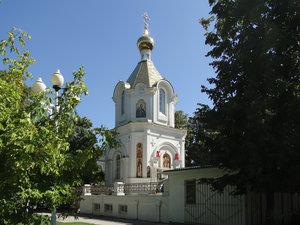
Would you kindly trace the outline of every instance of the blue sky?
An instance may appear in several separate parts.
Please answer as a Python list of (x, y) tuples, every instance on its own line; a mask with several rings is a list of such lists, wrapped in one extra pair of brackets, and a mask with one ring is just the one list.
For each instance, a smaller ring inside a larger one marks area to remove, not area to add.
[(207, 0), (154, 0), (150, 1), (142, 0), (53, 0), (49, 1), (33, 0), (2, 0), (0, 7), (0, 39), (7, 39), (6, 33), (13, 27), (17, 27), (27, 32), (32, 36), (32, 40), (27, 42), (26, 47), (38, 62), (29, 68), (35, 78), (27, 83), (31, 85), (40, 76), (47, 86), (51, 85), (50, 78), (53, 72), (59, 67), (66, 81), (72, 81), (72, 71), (83, 65), (86, 71), (86, 85), (89, 90), (89, 95), (84, 97), (77, 110), (81, 116), (85, 116), (91, 120), (94, 126), (98, 127), (102, 124), (109, 128), (113, 128), (115, 115), (114, 104), (112, 97), (114, 88), (119, 80), (126, 81), (141, 58), (136, 44), (136, 40), (143, 34), (143, 20), (141, 16), (144, 12), (148, 12), (150, 18), (149, 31), (155, 42), (155, 46), (152, 53), (152, 61), (162, 76), (171, 82), (178, 96), (178, 103), (175, 110), (182, 110), (191, 116), (197, 107), (198, 102), (210, 104), (210, 102), (205, 94), (201, 92), (201, 85), (208, 85), (206, 78), (214, 76), (214, 71), (209, 65), (210, 59), (204, 56), (211, 48), (205, 45), (204, 30), (198, 22), (199, 18), (208, 16), (210, 9)]

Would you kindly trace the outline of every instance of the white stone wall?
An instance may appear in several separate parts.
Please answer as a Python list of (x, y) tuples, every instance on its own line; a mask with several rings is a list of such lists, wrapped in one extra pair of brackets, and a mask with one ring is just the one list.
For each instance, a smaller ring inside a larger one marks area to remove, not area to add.
[[(185, 181), (189, 180), (193, 180), (201, 178), (210, 178), (222, 176), (222, 171), (217, 168), (192, 168), (187, 169), (164, 172), (168, 175), (168, 180), (164, 180), (164, 193), (160, 195), (125, 195), (121, 196), (111, 195), (83, 196), (84, 200), (80, 204), (80, 209), (81, 213), (118, 217), (121, 218), (136, 219), (156, 222), (160, 221), (166, 223), (170, 222), (185, 223)], [(222, 211), (229, 210), (231, 201), (228, 200), (236, 198), (228, 195), (228, 199), (221, 197), (215, 198), (213, 204), (218, 204), (218, 207), (224, 205), (225, 209)], [(119, 212), (119, 205), (127, 205), (127, 213), (125, 214)], [(228, 218), (231, 214), (223, 214), (218, 217), (220, 221), (229, 219)], [(105, 212), (105, 204), (111, 204), (113, 209), (112, 212)], [(212, 205), (207, 205), (203, 204), (194, 205), (196, 211), (200, 211), (200, 207), (208, 207)], [(209, 198), (214, 193), (211, 191), (207, 191), (203, 197), (204, 199)], [(210, 213), (212, 209), (208, 209), (206, 213)], [(196, 217), (202, 215), (202, 213), (195, 215)], [(94, 207), (96, 203), (100, 207)], [(238, 213), (243, 215), (244, 211)], [(201, 193), (197, 190), (198, 195)], [(230, 220), (228, 223), (231, 224)], [(237, 223), (232, 223), (233, 224), (239, 224)]]
[(218, 177), (222, 175), (222, 171), (216, 168), (203, 168), (205, 169), (187, 170), (177, 171), (171, 172), (173, 171), (167, 172), (168, 176), (169, 194), (169, 204), (168, 202), (169, 207), (168, 209), (169, 221), (184, 223), (184, 217), (185, 195), (185, 183), (183, 183), (187, 180), (190, 180), (202, 178), (207, 178)]
[[(103, 195), (96, 195), (92, 196), (83, 196), (83, 199), (80, 204), (80, 213), (96, 215), (110, 216), (114, 217), (132, 219), (142, 220), (156, 222), (168, 222), (168, 200), (167, 196), (159, 195), (135, 196), (125, 196)], [(127, 206), (127, 212), (125, 213), (119, 211), (119, 205)], [(105, 211), (105, 204), (112, 205), (112, 211), (110, 212)]]

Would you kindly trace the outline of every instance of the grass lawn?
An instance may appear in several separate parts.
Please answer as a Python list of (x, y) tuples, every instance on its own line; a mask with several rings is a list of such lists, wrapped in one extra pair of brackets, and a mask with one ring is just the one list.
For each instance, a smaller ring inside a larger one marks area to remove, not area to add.
[(77, 222), (65, 222), (67, 223), (60, 222), (55, 223), (58, 225), (67, 225), (65, 224), (70, 225), (93, 225), (89, 223)]

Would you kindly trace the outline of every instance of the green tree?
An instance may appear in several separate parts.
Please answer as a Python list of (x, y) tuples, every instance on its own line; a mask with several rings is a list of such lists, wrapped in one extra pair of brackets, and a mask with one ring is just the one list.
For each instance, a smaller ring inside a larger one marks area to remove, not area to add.
[[(175, 128), (182, 129), (186, 129), (187, 133), (185, 140), (185, 151), (186, 149), (185, 162), (186, 166), (203, 166), (210, 165), (214, 164), (213, 158), (209, 149), (207, 149), (206, 145), (202, 143), (203, 138), (201, 137), (204, 135), (208, 135), (205, 130), (203, 124), (200, 124), (198, 120), (201, 115), (209, 108), (205, 107), (202, 109), (198, 108), (193, 117), (188, 118), (188, 114), (186, 114), (181, 110), (175, 111)], [(201, 104), (198, 105), (202, 106)]]
[[(186, 129), (187, 133), (185, 140), (185, 151), (186, 149), (185, 162), (186, 166), (204, 166), (213, 164), (213, 160), (210, 152), (202, 142), (201, 139), (202, 136), (205, 135), (205, 129), (203, 129), (203, 125), (199, 123), (198, 119), (201, 115), (202, 109), (198, 108), (193, 117), (188, 118), (188, 114), (186, 114), (181, 110), (175, 111), (175, 128), (182, 129)], [(205, 111), (208, 108), (204, 108)]]
[(298, 0), (267, 0), (263, 1), (243, 0), (236, 1), (230, 0), (210, 0), (212, 18), (199, 20), (206, 30), (206, 44), (213, 46), (207, 55), (215, 60), (211, 64), (216, 72), (216, 76), (209, 79), (210, 87), (202, 87), (202, 91), (208, 94), (213, 103), (213, 107), (202, 113), (199, 122), (211, 134), (202, 138), (203, 142), (216, 158), (221, 167), (228, 173), (220, 179), (214, 181), (215, 186), (221, 188), (227, 185), (235, 185), (237, 193), (244, 193), (248, 190), (258, 191), (267, 194), (266, 222), (272, 225), (273, 193), (283, 191), (292, 192), (299, 191), (300, 179), (300, 140), (300, 71), (300, 29), (299, 25), (300, 17), (300, 5)]
[(190, 156), (190, 151), (188, 150), (190, 145), (191, 135), (189, 123), (188, 118), (188, 114), (185, 114), (182, 110), (178, 110), (176, 111), (175, 112), (175, 128), (181, 129), (185, 129), (187, 131), (187, 135), (185, 141), (185, 149), (186, 151), (185, 156), (186, 166), (190, 166), (192, 161), (191, 157)]
[[(67, 140), (70, 144), (69, 150), (73, 155), (74, 158), (78, 158), (75, 160), (80, 162), (81, 158), (80, 154), (77, 152), (83, 152), (87, 151), (91, 152), (89, 160), (84, 164), (84, 168), (78, 170), (78, 174), (81, 174), (81, 178), (84, 184), (98, 184), (104, 181), (104, 173), (97, 163), (97, 160), (101, 157), (105, 155), (105, 151), (108, 144), (103, 137), (112, 137), (116, 135), (116, 131), (109, 131), (103, 127), (94, 129), (91, 121), (85, 117), (81, 118), (81, 117), (77, 115), (72, 132)], [(65, 175), (72, 178), (74, 171), (70, 171), (70, 174)], [(111, 142), (110, 140), (110, 144), (113, 145)], [(117, 143), (114, 144), (116, 147)]]
[[(28, 51), (20, 51), (25, 43), (25, 38), (31, 39), (28, 34), (15, 28), (9, 34), (8, 40), (0, 41), (0, 48), (2, 59), (2, 65), (0, 71), (0, 188), (0, 224), (16, 224), (20, 222), (24, 224), (40, 224), (41, 221), (35, 221), (34, 209), (38, 203), (43, 202), (50, 210), (60, 204), (72, 203), (77, 197), (75, 193), (75, 187), (82, 185), (82, 179), (80, 171), (93, 156), (93, 151), (76, 150), (77, 158), (70, 150), (68, 139), (72, 132), (76, 118), (75, 113), (75, 108), (80, 102), (76, 96), (87, 95), (87, 89), (84, 84), (84, 72), (83, 67), (73, 72), (74, 80), (66, 84), (59, 98), (60, 111), (53, 115), (49, 115), (48, 109), (53, 101), (52, 97), (47, 97), (48, 92), (53, 94), (53, 90), (49, 89), (46, 93), (34, 93), (26, 86), (25, 81), (33, 76), (28, 72), (28, 67), (35, 62)], [(96, 135), (100, 135), (99, 145), (114, 142), (114, 135), (102, 128), (94, 128)], [(72, 174), (72, 179), (65, 175)], [(103, 136), (107, 134), (107, 138)]]
[(99, 145), (97, 145), (97, 139), (96, 135), (93, 131), (91, 121), (85, 117), (81, 118), (77, 116), (74, 127), (73, 126), (72, 134), (69, 136), (68, 141), (70, 144), (70, 150), (74, 156), (72, 157), (77, 157), (78, 155), (77, 151), (91, 151), (92, 154), (90, 160), (89, 158), (84, 168), (80, 169), (79, 173), (81, 173), (81, 176), (84, 183), (91, 183), (100, 182), (103, 178), (103, 174), (98, 165), (97, 164), (97, 160), (102, 154)]
[(187, 129), (188, 133), (186, 139), (186, 166), (204, 166), (213, 165), (216, 163), (213, 155), (209, 147), (207, 141), (212, 141), (206, 137), (211, 137), (212, 132), (209, 130), (203, 120), (209, 108), (207, 105), (198, 104), (199, 106), (194, 114), (194, 116), (189, 118), (188, 123), (188, 127)]
[(175, 112), (175, 128), (182, 129), (186, 129), (188, 126), (188, 114), (185, 114), (182, 110), (178, 110), (176, 111)]

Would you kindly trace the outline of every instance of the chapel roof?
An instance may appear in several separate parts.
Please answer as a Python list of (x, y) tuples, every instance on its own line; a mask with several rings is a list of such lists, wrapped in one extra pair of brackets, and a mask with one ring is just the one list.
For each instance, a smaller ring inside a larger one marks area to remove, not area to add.
[(139, 51), (140, 49), (141, 56), (141, 60), (136, 67), (130, 76), (127, 81), (131, 86), (131, 88), (133, 88), (139, 83), (143, 83), (147, 87), (152, 87), (157, 84), (157, 82), (163, 79), (151, 60), (151, 53), (153, 49), (154, 45), (154, 41), (152, 37), (150, 36), (149, 35), (148, 26), (148, 22), (146, 21), (150, 21), (150, 20), (147, 13), (146, 12), (143, 16), (145, 25), (143, 35), (138, 39), (137, 44)]
[(144, 83), (146, 86), (147, 87), (153, 87), (159, 80), (163, 79), (159, 72), (158, 71), (155, 67), (152, 61), (148, 60), (142, 60), (144, 61), (140, 61), (128, 79), (127, 82), (130, 83), (130, 84), (132, 88), (135, 87), (136, 84), (140, 83)]

